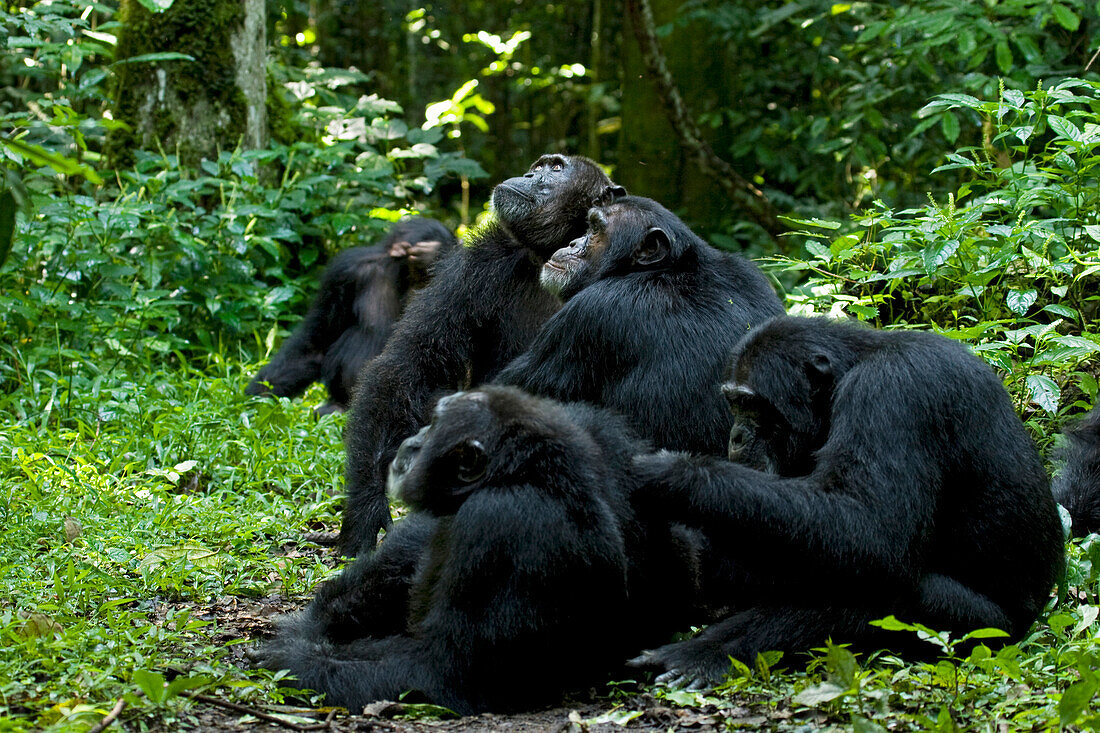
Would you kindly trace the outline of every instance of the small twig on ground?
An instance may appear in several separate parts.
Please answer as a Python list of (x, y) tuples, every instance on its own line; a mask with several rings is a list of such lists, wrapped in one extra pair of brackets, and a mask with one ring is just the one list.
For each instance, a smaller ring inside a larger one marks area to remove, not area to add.
[(302, 540), (306, 542), (311, 542), (323, 546), (336, 546), (339, 542), (339, 532), (309, 532), (302, 535)]
[(126, 704), (125, 700), (120, 698), (106, 716), (96, 725), (89, 729), (87, 733), (101, 733), (116, 720), (124, 708)]
[(271, 714), (243, 705), (197, 693), (185, 693), (189, 697), (194, 700), (212, 705), (218, 706), (244, 714), (251, 715), (266, 721), (276, 723), (292, 730), (301, 732), (325, 730), (329, 728), (336, 710), (331, 711), (324, 722), (310, 725), (300, 725)]

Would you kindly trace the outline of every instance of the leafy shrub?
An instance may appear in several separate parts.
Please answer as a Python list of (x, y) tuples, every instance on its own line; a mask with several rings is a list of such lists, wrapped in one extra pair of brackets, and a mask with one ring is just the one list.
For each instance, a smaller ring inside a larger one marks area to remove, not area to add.
[(1004, 88), (994, 102), (962, 94), (939, 95), (920, 111), (925, 118), (953, 111), (977, 117), (986, 133), (981, 145), (958, 148), (936, 171), (962, 171), (967, 179), (944, 201), (933, 200), (919, 208), (896, 210), (877, 200), (869, 212), (854, 216), (855, 229), (824, 220), (793, 220), (807, 240), (807, 261), (783, 260), (785, 270), (812, 275), (791, 297), (799, 311), (847, 314), (882, 325), (928, 323), (952, 337), (975, 342), (975, 350), (1006, 373), (1011, 387), (1018, 387), (1034, 403), (1052, 415), (1057, 411), (1066, 381), (1075, 384), (1070, 396), (1096, 399), (1097, 383), (1090, 362), (1100, 350), (1100, 338), (1092, 324), (1100, 310), (1100, 256), (1097, 251), (1100, 231), (1100, 83), (1071, 79), (1026, 93)]

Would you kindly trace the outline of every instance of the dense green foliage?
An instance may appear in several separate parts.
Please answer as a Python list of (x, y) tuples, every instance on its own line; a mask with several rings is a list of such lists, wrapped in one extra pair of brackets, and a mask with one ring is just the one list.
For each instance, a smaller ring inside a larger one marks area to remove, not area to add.
[[(640, 71), (616, 63), (631, 40), (617, 8), (592, 4), (527, 5), (508, 16), (491, 3), (438, 3), (415, 10), (393, 3), (269, 2), (271, 145), (255, 152), (232, 146), (192, 167), (164, 150), (134, 150), (132, 165), (106, 167), (104, 141), (118, 127), (108, 95), (123, 69), (189, 62), (170, 54), (116, 60), (117, 5), (81, 0), (0, 3), (0, 331), (0, 527), (0, 730), (85, 730), (125, 698), (124, 728), (173, 727), (191, 714), (190, 688), (258, 706), (282, 699), (287, 682), (247, 668), (218, 634), (222, 608), (289, 597), (300, 601), (335, 563), (328, 553), (300, 540), (305, 529), (333, 529), (338, 517), (342, 417), (313, 418), (319, 388), (299, 403), (245, 399), (242, 386), (310, 298), (319, 269), (335, 251), (366, 241), (408, 210), (428, 211), (454, 224), (475, 219), (489, 181), (518, 172), (534, 154), (558, 148), (589, 152), (624, 173), (642, 124), (619, 118), (622, 78)], [(678, 206), (719, 245), (752, 242), (785, 290), (791, 310), (852, 316), (885, 327), (933, 328), (967, 343), (998, 369), (1039, 444), (1049, 450), (1059, 426), (1097, 401), (1100, 294), (1100, 91), (1089, 59), (1100, 44), (1097, 7), (1082, 0), (887, 4), (693, 2), (658, 5), (664, 39), (698, 38), (695, 50), (669, 44), (673, 72), (718, 47), (715, 66), (676, 76), (719, 153), (765, 188), (792, 228), (793, 255), (779, 257), (726, 205), (704, 210), (674, 189), (638, 191)], [(1071, 542), (1067, 581), (1027, 640), (1001, 651), (959, 657), (941, 636), (944, 660), (927, 666), (824, 649), (807, 669), (798, 659), (761, 659), (754, 670), (735, 666), (729, 685), (710, 694), (659, 691), (670, 704), (748, 710), (764, 724), (784, 729), (836, 723), (863, 731), (1099, 727), (1100, 542)], [(690, 168), (655, 171), (650, 186), (699, 177)], [(611, 720), (635, 715), (630, 697), (613, 691)]]

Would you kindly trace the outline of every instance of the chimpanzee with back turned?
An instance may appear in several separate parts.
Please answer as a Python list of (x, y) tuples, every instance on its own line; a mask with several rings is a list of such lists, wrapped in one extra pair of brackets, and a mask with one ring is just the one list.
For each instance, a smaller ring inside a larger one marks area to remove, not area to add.
[(492, 201), (496, 218), (472, 235), (467, 247), (440, 263), (431, 284), (415, 296), (383, 352), (367, 365), (361, 377), (346, 433), (347, 460), (346, 477), (347, 499), (340, 543), (348, 555), (373, 546), (379, 529), (389, 524), (390, 518), (384, 490), (386, 471), (400, 441), (422, 426), (437, 395), (487, 381), (526, 348), (538, 329), (560, 306), (558, 299), (538, 285), (540, 267), (551, 254), (584, 232), (587, 210), (596, 204), (605, 204), (624, 194), (590, 159), (549, 154), (538, 159), (524, 176), (505, 180), (494, 189)]
[(389, 486), (414, 512), (394, 525), (377, 548), (357, 558), (339, 577), (322, 585), (308, 609), (281, 622), (277, 637), (259, 651), (265, 667), (290, 670), (303, 686), (326, 692), (328, 704), (356, 708), (413, 691), (462, 714), (527, 709), (557, 701), (563, 692), (602, 680), (641, 647), (667, 639), (676, 626), (673, 605), (689, 592), (676, 550), (652, 544), (630, 509), (632, 457), (644, 448), (617, 415), (581, 403), (564, 405), (505, 387), (491, 386), (441, 399), (428, 426), (403, 442), (390, 469)]
[(345, 410), (350, 402), (358, 376), (367, 362), (382, 350), (404, 308), (411, 290), (427, 285), (434, 261), (457, 246), (457, 239), (439, 221), (424, 217), (412, 217), (397, 223), (377, 246), (350, 248), (339, 253), (325, 269), (317, 296), (303, 320), (267, 365), (258, 372), (246, 389), (247, 394), (296, 397), (315, 381), (323, 381), (329, 393), (329, 401), (317, 410), (319, 414)]
[(717, 387), (730, 349), (748, 329), (784, 312), (771, 285), (753, 264), (737, 256), (719, 252), (692, 233), (680, 219), (652, 200), (629, 196), (590, 211), (588, 233), (556, 253), (543, 267), (542, 282), (569, 299), (543, 327), (529, 349), (501, 372), (496, 381), (560, 400), (582, 400), (614, 409), (631, 421), (633, 427), (659, 447), (724, 455), (732, 422), (728, 409)]
[(665, 671), (661, 679), (710, 684), (727, 672), (731, 656), (751, 664), (759, 651), (804, 651), (830, 638), (872, 649), (884, 646), (903, 653), (930, 653), (934, 647), (908, 635), (881, 631), (867, 624), (888, 615), (957, 635), (992, 626), (1019, 640), (1043, 608), (1063, 564), (1062, 532), (1042, 461), (993, 370), (958, 343), (932, 333), (873, 330), (821, 319), (778, 318), (750, 332), (734, 349), (730, 381), (724, 388), (736, 418), (729, 451), (734, 462), (667, 452), (639, 458), (635, 464), (643, 482), (635, 504), (641, 515), (698, 527), (709, 542), (703, 586), (711, 608), (725, 604), (734, 611), (695, 637), (642, 655), (635, 663)]
[(1072, 532), (1074, 537), (1082, 537), (1088, 534), (1100, 531), (1100, 406), (1096, 406), (1086, 417), (1066, 431), (1066, 444), (1059, 457), (1063, 468), (1054, 481), (1052, 489), (1056, 500), (1068, 510), (1072, 519)]

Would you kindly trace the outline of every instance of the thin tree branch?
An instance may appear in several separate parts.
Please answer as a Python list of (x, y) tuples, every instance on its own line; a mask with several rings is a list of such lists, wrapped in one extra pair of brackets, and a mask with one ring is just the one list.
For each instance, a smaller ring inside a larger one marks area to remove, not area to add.
[(109, 726), (114, 723), (124, 708), (126, 704), (125, 700), (120, 698), (108, 714), (96, 725), (89, 729), (87, 733), (101, 733)]
[(639, 46), (643, 61), (661, 99), (669, 120), (681, 143), (704, 174), (716, 181), (728, 198), (749, 214), (775, 241), (787, 228), (778, 219), (776, 211), (762, 191), (740, 175), (724, 160), (717, 156), (704, 137), (687, 108), (671, 74), (657, 38), (653, 14), (648, 0), (626, 0), (626, 6)]
[(240, 704), (202, 694), (186, 692), (182, 694), (194, 700), (221, 707), (241, 713), (251, 715), (260, 719), (275, 723), (295, 731), (318, 731), (327, 729), (331, 726), (332, 710), (325, 721), (320, 723), (307, 725), (300, 725), (276, 715), (271, 714)]

